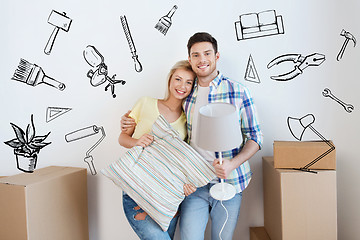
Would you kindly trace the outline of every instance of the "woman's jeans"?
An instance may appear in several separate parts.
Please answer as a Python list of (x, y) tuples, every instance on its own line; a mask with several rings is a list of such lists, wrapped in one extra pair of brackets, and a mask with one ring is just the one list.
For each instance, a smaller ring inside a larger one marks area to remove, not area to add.
[[(175, 216), (170, 223), (168, 231), (164, 232), (156, 222), (147, 214), (144, 220), (138, 220), (134, 217), (139, 213), (145, 212), (137, 206), (139, 205), (125, 193), (123, 195), (123, 206), (125, 214), (131, 226), (135, 232), (141, 240), (168, 240), (173, 239), (175, 232), (176, 226), (179, 216)], [(139, 209), (140, 210), (134, 210)]]
[[(209, 191), (214, 184), (210, 183), (205, 186), (197, 189), (194, 193), (185, 198), (181, 205), (180, 218), (180, 231), (182, 240), (203, 240), (206, 226), (210, 214), (211, 220), (211, 239), (214, 240), (218, 239), (227, 240), (231, 240), (237, 223), (241, 205), (242, 193), (237, 193), (232, 199), (222, 202), (211, 197)], [(227, 218), (227, 214), (222, 204), (224, 205), (227, 210), (229, 215), (225, 227), (224, 224)], [(219, 236), (220, 231), (221, 233), (221, 239)], [(224, 230), (220, 230), (224, 227)]]

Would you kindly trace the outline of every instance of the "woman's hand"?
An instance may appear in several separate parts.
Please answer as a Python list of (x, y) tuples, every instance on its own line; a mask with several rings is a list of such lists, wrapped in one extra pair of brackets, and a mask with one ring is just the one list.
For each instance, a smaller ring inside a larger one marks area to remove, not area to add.
[(145, 147), (146, 147), (152, 143), (154, 139), (154, 136), (149, 134), (145, 134), (143, 135), (135, 142), (135, 146), (140, 146), (144, 148)]
[(196, 189), (192, 184), (184, 184), (183, 188), (185, 196), (188, 196), (197, 190)]
[(121, 129), (122, 131), (126, 130), (130, 128), (135, 128), (136, 124), (134, 119), (130, 117), (129, 116), (130, 112), (131, 114), (131, 110), (128, 111), (128, 112), (124, 114), (121, 118)]

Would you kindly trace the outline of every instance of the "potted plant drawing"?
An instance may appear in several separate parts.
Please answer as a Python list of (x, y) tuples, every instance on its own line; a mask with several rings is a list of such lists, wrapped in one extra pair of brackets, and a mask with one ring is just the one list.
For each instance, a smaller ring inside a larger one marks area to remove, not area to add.
[(33, 115), (31, 115), (31, 123), (27, 125), (26, 132), (16, 125), (12, 123), (10, 123), (15, 133), (16, 137), (14, 139), (4, 142), (7, 145), (14, 148), (14, 153), (16, 157), (17, 164), (17, 168), (21, 171), (31, 173), (35, 170), (37, 162), (37, 156), (41, 149), (52, 142), (44, 142), (50, 133), (43, 136), (35, 136), (35, 128), (33, 119)]

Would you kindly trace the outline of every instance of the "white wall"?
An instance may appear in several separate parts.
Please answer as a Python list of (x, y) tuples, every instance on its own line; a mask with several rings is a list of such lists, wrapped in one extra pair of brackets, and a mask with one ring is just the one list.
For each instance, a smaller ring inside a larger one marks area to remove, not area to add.
[[(261, 157), (272, 155), (272, 140), (294, 140), (287, 127), (286, 120), (288, 116), (300, 117), (310, 113), (317, 117), (313, 126), (327, 138), (335, 142), (337, 154), (338, 193), (338, 225), (339, 239), (353, 239), (360, 234), (358, 226), (360, 213), (358, 205), (360, 198), (358, 166), (360, 166), (357, 147), (359, 131), (359, 113), (360, 103), (358, 89), (360, 49), (350, 41), (342, 60), (336, 62), (336, 57), (345, 39), (339, 35), (342, 29), (349, 31), (356, 37), (360, 38), (360, 33), (358, 29), (360, 4), (357, 0), (335, 1), (322, 0), (270, 1), (214, 1), (164, 1), (130, 1), (118, 0), (88, 1), (3, 0), (1, 6), (1, 32), (0, 45), (1, 49), (0, 116), (0, 141), (4, 142), (14, 137), (10, 122), (25, 128), (33, 113), (37, 133), (41, 135), (51, 131), (48, 140), (53, 142), (40, 151), (37, 168), (55, 165), (86, 167), (83, 161), (86, 151), (98, 137), (91, 137), (69, 143), (63, 138), (67, 133), (92, 125), (103, 126), (107, 137), (92, 153), (98, 171), (119, 157), (126, 150), (117, 144), (120, 116), (129, 109), (140, 96), (162, 97), (165, 90), (165, 78), (169, 69), (176, 61), (187, 57), (186, 46), (187, 39), (197, 31), (207, 31), (217, 38), (221, 56), (218, 68), (226, 75), (247, 85), (251, 90), (256, 102), (265, 137), (264, 148), (250, 161), (255, 176), (244, 194), (236, 235), (249, 240), (248, 227), (263, 225), (263, 206)], [(102, 175), (88, 176), (89, 204), (89, 223), (91, 240), (137, 239), (123, 215), (120, 190)], [(241, 14), (259, 12), (266, 10), (274, 10), (283, 17), (285, 34), (242, 41), (237, 41), (234, 24)], [(110, 75), (117, 73), (117, 78), (127, 80), (126, 85), (116, 85), (117, 98), (112, 98), (109, 92), (104, 91), (105, 84), (95, 87), (91, 86), (86, 74), (90, 67), (84, 60), (82, 53), (87, 45), (94, 45), (104, 57)], [(289, 53), (311, 54), (316, 52), (325, 54), (326, 61), (319, 67), (308, 67), (301, 75), (290, 81), (282, 82), (271, 80), (269, 76), (293, 69), (292, 64), (287, 63), (267, 70), (267, 64), (277, 56)], [(61, 91), (43, 84), (35, 87), (11, 79), (21, 57), (42, 67), (46, 74), (66, 84), (66, 89)], [(73, 20), (69, 32), (59, 31), (51, 55), (45, 55), (43, 49), (54, 27), (46, 22), (51, 10), (65, 12)], [(139, 73), (135, 72), (130, 52), (119, 19), (119, 15), (126, 15), (139, 57), (144, 69)], [(16, 167), (14, 154), (10, 147), (0, 143), (0, 175), (9, 175), (21, 173)], [(179, 6), (173, 17), (173, 24), (165, 37), (154, 28), (160, 17), (166, 14), (174, 4)], [(260, 84), (244, 81), (246, 64), (251, 53), (261, 80)], [(322, 92), (327, 86), (336, 96), (355, 107), (353, 113), (347, 113), (338, 103), (322, 96)], [(50, 122), (46, 122), (46, 109), (51, 106), (72, 108), (72, 110)], [(314, 135), (308, 134), (306, 139), (316, 139)], [(207, 231), (206, 239), (210, 239)]]

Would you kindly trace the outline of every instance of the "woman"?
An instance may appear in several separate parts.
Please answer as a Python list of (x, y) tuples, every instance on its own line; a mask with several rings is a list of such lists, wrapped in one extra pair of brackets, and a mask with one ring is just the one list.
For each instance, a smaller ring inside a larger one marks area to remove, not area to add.
[[(149, 97), (143, 97), (139, 99), (129, 114), (129, 116), (135, 120), (136, 125), (129, 128), (123, 128), (119, 138), (119, 144), (127, 148), (131, 148), (135, 146), (147, 147), (154, 139), (149, 133), (153, 124), (161, 114), (179, 134), (183, 140), (187, 137), (186, 122), (186, 118), (183, 112), (182, 107), (183, 100), (189, 95), (193, 87), (195, 75), (188, 61), (183, 60), (176, 63), (170, 71), (168, 76), (167, 93), (165, 99), (157, 99)], [(125, 193), (123, 195), (123, 203), (124, 211), (129, 222), (136, 234), (142, 239), (173, 239), (178, 218), (178, 216), (173, 217), (167, 232), (163, 232), (159, 225), (153, 220)], [(184, 184), (184, 192), (186, 196), (194, 192), (196, 188), (188, 184)]]

